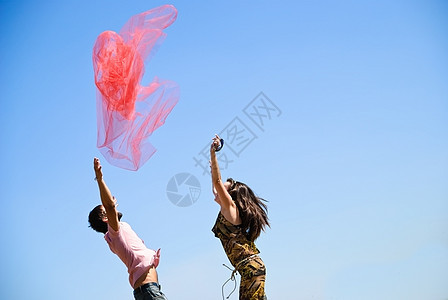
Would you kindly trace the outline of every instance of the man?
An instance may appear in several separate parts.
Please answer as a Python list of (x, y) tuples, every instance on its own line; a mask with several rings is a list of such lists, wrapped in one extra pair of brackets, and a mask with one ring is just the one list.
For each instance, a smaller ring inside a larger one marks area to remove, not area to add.
[(142, 241), (127, 223), (121, 221), (122, 214), (116, 210), (116, 199), (112, 195), (103, 178), (102, 167), (98, 158), (94, 158), (94, 167), (96, 178), (99, 188), (102, 205), (98, 205), (90, 212), (89, 217), (90, 227), (98, 232), (104, 233), (104, 237), (109, 246), (111, 251), (119, 257), (128, 269), (129, 277), (129, 281), (134, 290), (134, 296), (136, 300), (167, 300), (166, 296), (161, 292), (156, 269), (159, 263), (160, 255), (160, 248), (156, 251), (147, 248)]

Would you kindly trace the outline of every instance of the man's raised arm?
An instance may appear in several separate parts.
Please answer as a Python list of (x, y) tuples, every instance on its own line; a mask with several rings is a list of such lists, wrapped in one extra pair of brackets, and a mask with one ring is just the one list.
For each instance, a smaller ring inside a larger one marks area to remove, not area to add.
[(108, 224), (113, 230), (118, 231), (119, 229), (119, 225), (118, 214), (116, 208), (116, 199), (112, 195), (103, 178), (102, 167), (98, 158), (94, 158), (94, 169), (100, 193), (101, 202), (106, 212), (107, 220)]

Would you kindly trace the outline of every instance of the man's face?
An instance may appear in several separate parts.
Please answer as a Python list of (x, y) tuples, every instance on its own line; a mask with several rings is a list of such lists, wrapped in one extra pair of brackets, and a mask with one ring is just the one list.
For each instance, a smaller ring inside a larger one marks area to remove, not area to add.
[(104, 207), (105, 206), (101, 206), (100, 215), (101, 213), (101, 219), (105, 222), (107, 222), (107, 216), (106, 211)]
[[(101, 217), (103, 221), (107, 223), (108, 221), (107, 215), (104, 206), (101, 206)], [(117, 212), (117, 216), (119, 221), (120, 221), (123, 215), (121, 212)]]

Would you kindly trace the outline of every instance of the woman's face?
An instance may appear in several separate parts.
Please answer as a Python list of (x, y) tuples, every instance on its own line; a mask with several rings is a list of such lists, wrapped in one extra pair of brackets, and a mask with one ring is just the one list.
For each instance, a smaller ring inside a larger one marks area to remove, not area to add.
[[(219, 202), (219, 196), (216, 190), (215, 186), (213, 186), (213, 193), (215, 198), (213, 199), (218, 202)], [(227, 181), (223, 183), (224, 187), (228, 192), (231, 185), (231, 183)]]

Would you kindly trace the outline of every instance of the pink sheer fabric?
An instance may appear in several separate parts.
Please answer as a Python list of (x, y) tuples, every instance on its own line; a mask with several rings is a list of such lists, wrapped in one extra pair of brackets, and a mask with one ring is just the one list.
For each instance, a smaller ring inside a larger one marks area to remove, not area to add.
[(149, 60), (154, 54), (167, 35), (162, 31), (176, 21), (177, 9), (171, 5), (164, 5), (131, 17), (118, 34), (112, 31), (105, 31), (98, 36), (93, 49), (93, 60), (95, 83), (97, 87), (97, 147), (109, 163), (118, 167), (130, 170), (137, 170), (155, 153), (156, 149), (148, 140), (149, 136), (164, 123), (167, 117), (179, 100), (179, 88), (175, 82), (155, 78), (149, 85), (145, 86), (140, 85), (144, 72), (144, 62)]

